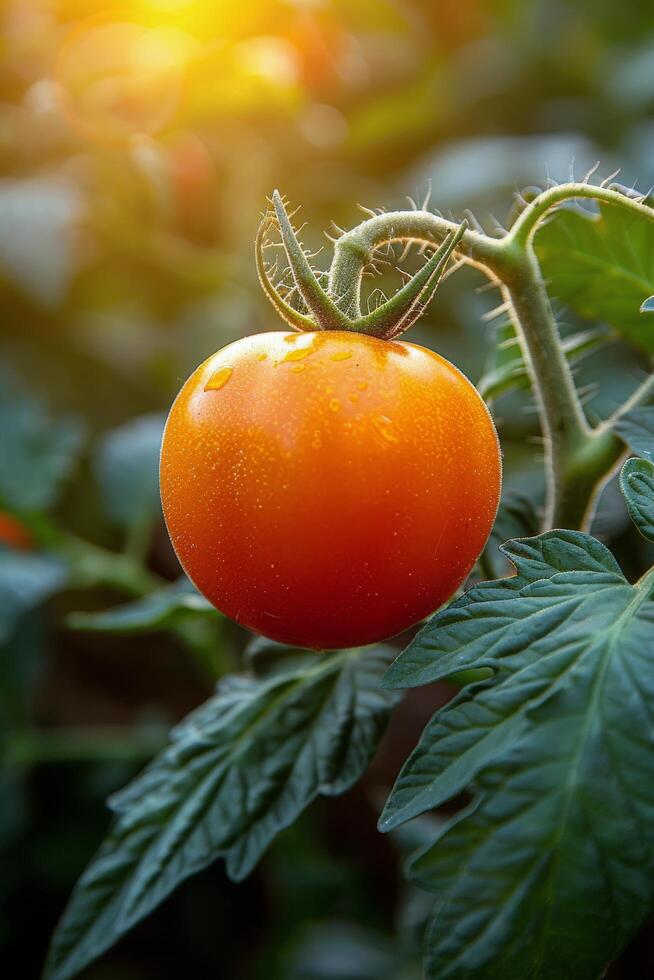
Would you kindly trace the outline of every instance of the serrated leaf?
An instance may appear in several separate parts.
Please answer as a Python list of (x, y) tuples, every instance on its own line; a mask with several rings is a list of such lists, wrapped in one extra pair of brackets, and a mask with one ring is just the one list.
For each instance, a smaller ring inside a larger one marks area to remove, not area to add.
[(654, 352), (654, 330), (649, 319), (641, 315), (640, 310), (644, 300), (654, 292), (654, 223), (641, 216), (616, 205), (601, 204), (597, 215), (564, 207), (553, 214), (550, 221), (539, 230), (535, 240), (535, 248), (552, 295), (564, 301), (584, 317), (611, 324), (622, 337), (650, 353)]
[(108, 433), (101, 442), (95, 457), (94, 466), (106, 510), (113, 521), (121, 527), (128, 528), (142, 522), (154, 519), (160, 513), (159, 480), (159, 456), (165, 416), (158, 412), (133, 419)]
[(631, 518), (642, 535), (654, 543), (654, 464), (650, 460), (633, 458), (626, 461), (622, 469), (620, 477), (620, 487), (625, 497)]
[(3, 384), (0, 388), (0, 507), (16, 512), (45, 511), (55, 503), (62, 484), (75, 462), (81, 446), (83, 431), (79, 422), (71, 418), (54, 420), (39, 400), (11, 390)]
[(65, 563), (51, 556), (28, 554), (0, 547), (0, 644), (8, 639), (21, 616), (42, 602), (65, 585), (68, 573)]
[(615, 432), (633, 452), (646, 459), (654, 460), (654, 405), (646, 405), (631, 410), (620, 417), (615, 424)]
[(517, 569), (514, 578), (481, 584), (433, 619), (389, 671), (389, 680), (407, 686), (449, 674), (453, 662), (464, 667), (492, 666), (494, 678), (463, 691), (433, 717), (399, 777), (381, 820), (385, 830), (469, 788), (476, 794), (471, 806), (450, 821), (432, 845), (415, 858), (410, 872), (417, 882), (439, 894), (425, 943), (427, 980), (503, 980), (510, 976), (542, 980), (595, 980), (654, 909), (654, 884), (650, 871), (654, 857), (654, 674), (650, 653), (654, 611), (649, 578), (630, 586), (606, 547), (582, 532), (551, 531), (531, 540), (511, 542), (505, 549)]
[[(434, 682), (461, 670), (484, 667), (495, 668), (499, 657), (504, 657), (518, 635), (517, 624), (523, 617), (530, 625), (533, 602), (517, 601), (524, 589), (529, 598), (529, 587), (559, 574), (574, 573), (623, 574), (611, 554), (601, 543), (577, 532), (561, 530), (551, 531), (536, 537), (507, 542), (501, 550), (516, 567), (516, 574), (508, 578), (480, 583), (433, 617), (389, 668), (383, 680), (384, 687), (409, 688)], [(553, 627), (559, 618), (546, 605), (546, 613)]]
[(540, 525), (540, 517), (534, 501), (518, 493), (507, 491), (503, 496), (499, 506), (495, 522), (485, 549), (485, 561), (492, 571), (493, 575), (499, 578), (508, 573), (510, 565), (501, 550), (501, 545), (512, 539), (534, 535), (538, 532)]
[(111, 632), (126, 634), (175, 629), (189, 616), (207, 616), (213, 618), (220, 618), (220, 612), (200, 594), (186, 577), (182, 577), (175, 583), (158, 589), (144, 597), (102, 612), (80, 612), (71, 614), (67, 620), (67, 625), (73, 629), (96, 632)]
[(335, 795), (345, 791), (361, 776), (376, 748), (397, 696), (380, 691), (379, 680), (392, 654), (383, 646), (314, 657), (312, 665), (298, 667), (265, 680), (236, 675), (220, 683), (216, 694), (173, 731), (170, 745), (136, 780), (110, 802), (117, 814), (108, 837), (80, 880), (54, 938), (45, 971), (46, 980), (64, 980), (75, 975), (163, 900), (181, 881), (222, 855), (230, 877), (237, 881), (249, 874), (277, 833), (292, 822), (317, 795)]

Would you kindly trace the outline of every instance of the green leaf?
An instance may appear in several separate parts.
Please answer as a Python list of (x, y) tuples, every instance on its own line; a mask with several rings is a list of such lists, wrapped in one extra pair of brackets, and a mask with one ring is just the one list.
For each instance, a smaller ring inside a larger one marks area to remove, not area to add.
[(654, 330), (649, 319), (640, 314), (642, 302), (654, 292), (654, 223), (639, 215), (615, 205), (601, 204), (597, 215), (565, 207), (554, 213), (548, 223), (541, 227), (535, 239), (535, 248), (552, 295), (564, 301), (584, 317), (612, 324), (622, 337), (650, 353), (654, 352)]
[(654, 406), (646, 405), (631, 410), (620, 417), (615, 424), (615, 432), (633, 452), (646, 459), (654, 460)]
[(165, 416), (158, 412), (133, 419), (106, 435), (101, 443), (93, 463), (107, 512), (113, 521), (122, 528), (130, 528), (140, 523), (154, 520), (160, 512), (159, 481), (159, 456)]
[(485, 549), (485, 569), (487, 566), (494, 576), (499, 578), (509, 573), (510, 564), (501, 550), (501, 545), (514, 538), (530, 536), (538, 532), (540, 525), (540, 519), (537, 508), (532, 500), (522, 495), (508, 490), (502, 497), (494, 525)]
[(654, 858), (654, 672), (650, 650), (654, 616), (651, 575), (630, 586), (606, 547), (582, 532), (551, 531), (536, 538), (512, 542), (503, 549), (517, 568), (514, 578), (482, 583), (433, 619), (391, 668), (386, 681), (405, 687), (434, 680), (456, 668), (491, 667), (495, 677), (465, 690), (433, 717), (399, 777), (380, 822), (386, 830), (468, 789), (474, 792), (473, 804), (450, 820), (432, 845), (417, 855), (410, 868), (414, 879), (438, 894), (426, 941), (427, 980), (503, 980), (507, 977), (528, 977), (532, 980), (595, 980), (654, 909), (654, 883), (650, 871)]
[(102, 612), (80, 612), (69, 615), (66, 623), (72, 629), (96, 632), (111, 632), (126, 634), (156, 631), (174, 630), (190, 617), (205, 616), (212, 618), (219, 618), (221, 613), (198, 592), (185, 576), (174, 583), (158, 589), (146, 596)]
[(654, 542), (654, 464), (650, 460), (633, 458), (626, 461), (622, 469), (620, 477), (620, 486), (626, 500), (630, 516), (641, 534), (650, 541)]
[[(480, 393), (485, 399), (493, 399), (510, 392), (529, 388), (530, 380), (515, 331), (510, 323), (505, 323), (498, 332), (498, 342), (494, 351), (488, 368), (479, 380), (477, 386)], [(612, 331), (603, 325), (571, 335), (562, 340), (561, 346), (570, 364), (575, 364), (585, 356), (611, 342), (614, 337)]]
[(161, 902), (181, 881), (222, 855), (230, 877), (237, 882), (250, 873), (276, 834), (291, 823), (316, 796), (342, 794), (361, 776), (375, 751), (397, 696), (380, 691), (379, 680), (392, 654), (382, 646), (313, 657), (313, 662), (263, 680), (237, 675), (223, 680), (214, 696), (173, 731), (170, 745), (136, 780), (110, 802), (116, 814), (109, 836), (79, 881), (54, 939), (45, 970), (46, 980), (64, 980), (75, 975)]
[(38, 399), (11, 390), (3, 383), (0, 387), (0, 507), (17, 512), (43, 511), (49, 508), (56, 502), (62, 483), (70, 473), (82, 444), (82, 428), (78, 421), (71, 418), (54, 420)]
[(53, 557), (45, 555), (26, 554), (0, 547), (0, 643), (4, 643), (10, 636), (22, 615), (38, 605), (65, 585), (69, 571), (64, 563)]

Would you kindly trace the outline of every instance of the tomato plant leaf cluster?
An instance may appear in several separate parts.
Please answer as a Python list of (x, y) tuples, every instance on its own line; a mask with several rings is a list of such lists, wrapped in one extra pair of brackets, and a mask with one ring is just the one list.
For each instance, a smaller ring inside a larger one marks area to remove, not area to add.
[(116, 815), (109, 835), (79, 882), (55, 936), (44, 975), (50, 980), (63, 980), (76, 974), (164, 899), (185, 878), (223, 856), (229, 877), (238, 882), (250, 872), (277, 833), (293, 822), (317, 795), (340, 795), (360, 778), (375, 750), (399, 694), (380, 689), (380, 679), (393, 655), (387, 647), (375, 647), (321, 656), (298, 654), (282, 669), (263, 677), (233, 675), (222, 680), (215, 695), (172, 731), (170, 744), (136, 780), (110, 801)]
[[(649, 653), (654, 617), (651, 572), (634, 585), (628, 583), (608, 549), (583, 532), (553, 530), (531, 539), (510, 541), (503, 549), (516, 568), (514, 577), (481, 583), (433, 618), (388, 670), (385, 687), (406, 688), (429, 683), (456, 671), (484, 667), (493, 670), (493, 678), (468, 687), (434, 715), (401, 772), (381, 817), (380, 828), (387, 831), (466, 790), (474, 794), (471, 806), (456, 815), (410, 863), (410, 877), (438, 895), (426, 938), (426, 976), (443, 980), (521, 976), (547, 980), (566, 976), (594, 980), (654, 909), (654, 891), (650, 871), (654, 853), (654, 808), (652, 716), (654, 677)], [(653, 464), (630, 461), (622, 482), (632, 514), (651, 515), (654, 502)]]

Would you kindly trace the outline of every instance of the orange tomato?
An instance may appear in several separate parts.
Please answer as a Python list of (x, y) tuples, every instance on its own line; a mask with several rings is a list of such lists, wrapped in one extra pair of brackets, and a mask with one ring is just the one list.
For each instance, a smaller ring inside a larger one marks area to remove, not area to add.
[(170, 536), (183, 568), (200, 591), (225, 614), (246, 627), (278, 641), (309, 648), (328, 649), (368, 644), (392, 636), (424, 618), (449, 598), (469, 573), (488, 537), (497, 511), (501, 481), (500, 451), (493, 421), (478, 392), (459, 370), (436, 353), (410, 343), (384, 341), (353, 332), (323, 331), (314, 333), (266, 333), (239, 340), (207, 359), (186, 382), (171, 409), (163, 437), (160, 472), (163, 507)]

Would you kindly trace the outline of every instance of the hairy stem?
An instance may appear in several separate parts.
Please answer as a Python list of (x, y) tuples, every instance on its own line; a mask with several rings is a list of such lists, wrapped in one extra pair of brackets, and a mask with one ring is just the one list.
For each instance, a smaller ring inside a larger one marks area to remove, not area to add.
[(631, 198), (611, 187), (599, 186), (581, 182), (572, 182), (550, 188), (537, 196), (525, 209), (515, 221), (508, 236), (504, 241), (507, 247), (522, 246), (531, 241), (541, 219), (554, 207), (568, 200), (581, 199), (591, 199), (610, 204), (614, 204), (650, 220), (654, 220), (654, 209), (642, 203), (642, 199)]
[[(427, 211), (408, 210), (381, 214), (365, 221), (338, 239), (334, 248), (334, 257), (329, 276), (329, 290), (337, 305), (352, 318), (361, 315), (360, 296), (362, 275), (366, 265), (372, 261), (374, 250), (380, 246), (390, 242), (411, 240), (422, 243), (440, 244), (448, 234), (456, 234), (460, 228), (458, 224)], [(457, 250), (470, 264), (494, 273), (501, 263), (502, 255), (502, 242), (466, 228)]]
[(504, 273), (502, 289), (515, 330), (520, 340), (540, 415), (546, 450), (548, 488), (544, 527), (580, 527), (584, 521), (591, 489), (579, 487), (579, 473), (570, 473), (570, 460), (582, 454), (593, 437), (579, 400), (568, 362), (565, 357), (538, 263), (531, 245), (527, 243), (511, 268)]

